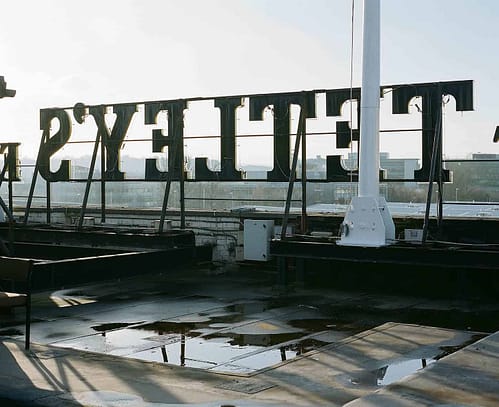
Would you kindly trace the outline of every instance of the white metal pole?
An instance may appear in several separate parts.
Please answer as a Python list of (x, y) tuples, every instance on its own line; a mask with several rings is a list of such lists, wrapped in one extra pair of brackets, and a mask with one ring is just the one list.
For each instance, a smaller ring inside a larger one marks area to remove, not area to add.
[(359, 182), (358, 197), (372, 197), (378, 200), (379, 194), (379, 115), (380, 93), (380, 0), (364, 0), (363, 47), (363, 56), (361, 102), (360, 145), (359, 162)]
[(353, 197), (342, 224), (341, 238), (337, 244), (341, 245), (378, 247), (389, 244), (395, 239), (395, 227), (385, 199), (379, 193), (379, 116), (380, 94), (380, 0), (364, 0), (363, 64), (362, 75), (359, 166), (359, 189), (357, 197)]

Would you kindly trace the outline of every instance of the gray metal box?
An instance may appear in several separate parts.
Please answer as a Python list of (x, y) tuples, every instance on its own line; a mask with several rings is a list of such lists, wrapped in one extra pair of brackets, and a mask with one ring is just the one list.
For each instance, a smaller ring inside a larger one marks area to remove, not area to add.
[(270, 242), (274, 235), (274, 220), (254, 220), (246, 219), (244, 222), (244, 260), (265, 261), (270, 261)]

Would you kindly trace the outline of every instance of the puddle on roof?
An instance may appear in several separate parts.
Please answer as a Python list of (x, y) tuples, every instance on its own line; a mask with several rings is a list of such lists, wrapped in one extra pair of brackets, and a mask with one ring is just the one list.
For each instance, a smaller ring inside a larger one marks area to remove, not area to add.
[(439, 353), (431, 355), (426, 358), (400, 360), (377, 369), (373, 370), (361, 370), (349, 375), (342, 375), (338, 378), (343, 382), (347, 381), (350, 385), (369, 386), (384, 386), (400, 380), (423, 369), (444, 357), (455, 352), (476, 341), (484, 337), (484, 334), (474, 334), (466, 341), (454, 346), (440, 346)]
[(254, 335), (248, 336), (236, 335), (204, 336), (197, 332), (185, 330), (185, 324), (180, 324), (177, 330), (159, 331), (154, 336), (152, 331), (136, 327), (120, 329), (57, 343), (57, 346), (67, 347), (95, 352), (184, 366), (221, 371), (248, 373), (291, 359), (304, 353), (322, 346), (328, 343), (321, 340), (310, 338), (302, 339), (305, 334), (278, 334), (278, 340), (274, 340), (271, 335)]
[(397, 360), (393, 363), (383, 366), (378, 369), (370, 370), (364, 369), (355, 371), (351, 373), (338, 375), (337, 380), (345, 385), (364, 387), (381, 387), (398, 381), (425, 368), (431, 364), (436, 362), (438, 358), (429, 357), (431, 358)]
[(433, 358), (427, 359), (423, 358), (421, 359), (412, 359), (399, 361), (395, 363), (387, 365), (375, 370), (364, 370), (356, 372), (352, 375), (350, 375), (348, 380), (350, 384), (362, 386), (384, 386), (400, 380), (420, 370), (437, 361)]
[[(313, 318), (306, 322), (302, 319), (295, 319), (297, 312), (303, 312), (299, 307), (291, 310), (287, 309), (281, 314), (262, 314), (266, 309), (266, 304), (259, 302), (249, 302), (181, 316), (169, 320), (157, 321), (153, 323), (109, 323), (93, 326), (94, 334), (68, 340), (61, 341), (54, 345), (145, 360), (224, 372), (248, 373), (286, 361), (335, 341), (342, 339), (348, 334), (342, 333), (332, 334), (329, 329), (332, 320), (319, 318), (316, 310)], [(286, 312), (294, 318), (287, 323), (285, 318)]]
[(382, 386), (392, 383), (420, 370), (425, 368), (436, 361), (435, 359), (412, 359), (389, 365), (384, 368), (384, 372), (383, 376), (378, 379), (378, 385)]

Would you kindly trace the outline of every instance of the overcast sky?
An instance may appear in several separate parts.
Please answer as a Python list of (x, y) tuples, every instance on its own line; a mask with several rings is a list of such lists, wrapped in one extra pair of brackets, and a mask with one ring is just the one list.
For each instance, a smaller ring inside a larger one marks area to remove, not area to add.
[[(21, 155), (34, 157), (41, 134), (39, 128), (39, 108), (72, 105), (79, 102), (91, 104), (253, 93), (348, 87), (350, 82), (351, 0), (99, 0), (75, 1), (53, 0), (16, 0), (2, 2), (2, 22), (0, 26), (0, 75), (4, 75), (9, 87), (17, 90), (17, 97), (0, 99), (0, 141), (21, 141)], [(382, 0), (382, 53), (381, 82), (386, 84), (473, 79), (475, 83), (475, 111), (462, 114), (446, 111), (445, 154), (455, 157), (475, 152), (499, 153), (499, 144), (492, 144), (494, 129), (499, 123), (498, 87), (499, 0)], [(355, 0), (354, 85), (360, 85), (362, 1)], [(390, 152), (395, 156), (419, 156), (416, 145), (402, 143)], [(314, 152), (329, 154), (327, 147), (317, 147)]]

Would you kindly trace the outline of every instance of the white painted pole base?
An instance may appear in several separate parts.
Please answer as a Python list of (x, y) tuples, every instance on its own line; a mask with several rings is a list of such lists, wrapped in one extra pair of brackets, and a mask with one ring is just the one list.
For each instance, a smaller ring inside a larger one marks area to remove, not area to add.
[(391, 244), (395, 238), (395, 227), (385, 199), (382, 196), (377, 199), (370, 197), (353, 197), (342, 225), (341, 238), (337, 243), (338, 245), (351, 246), (378, 247)]

